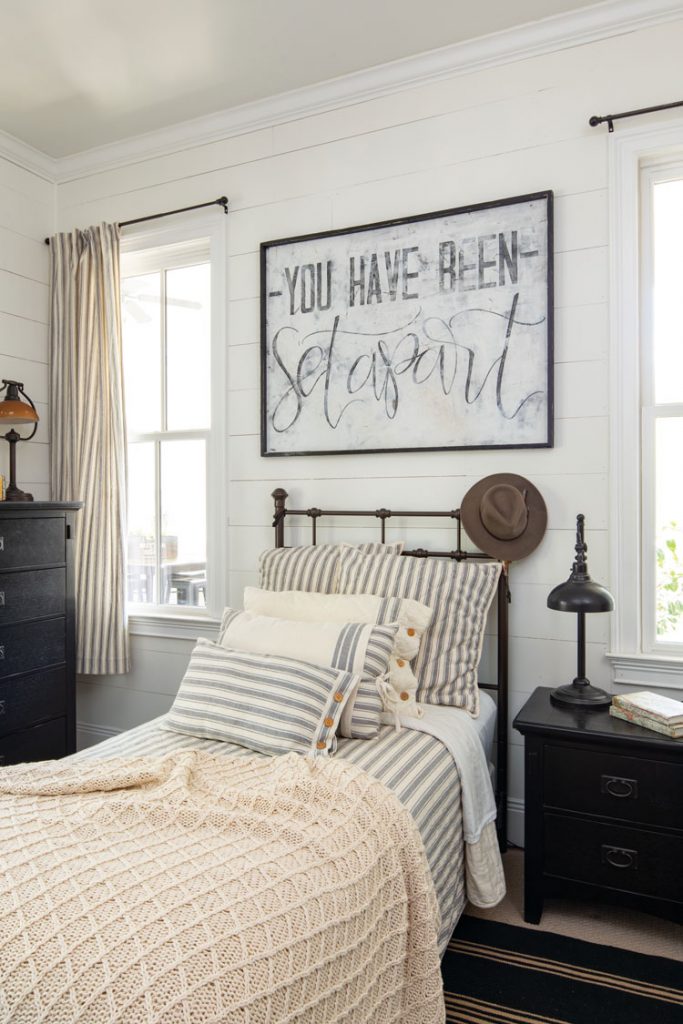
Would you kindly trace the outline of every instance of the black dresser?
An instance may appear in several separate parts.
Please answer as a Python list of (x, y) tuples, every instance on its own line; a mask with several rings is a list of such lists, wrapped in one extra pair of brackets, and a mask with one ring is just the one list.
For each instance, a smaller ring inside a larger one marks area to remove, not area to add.
[(81, 505), (77, 503), (0, 502), (0, 765), (56, 758), (74, 752), (76, 746), (75, 687), (75, 611), (73, 557), (74, 518)]
[(675, 740), (608, 715), (607, 709), (583, 710), (555, 706), (549, 701), (550, 689), (540, 688), (533, 693), (512, 724), (525, 737), (525, 876), (524, 917), (527, 922), (539, 923), (545, 896), (572, 895), (590, 899), (599, 897), (681, 921), (683, 917), (683, 740)]

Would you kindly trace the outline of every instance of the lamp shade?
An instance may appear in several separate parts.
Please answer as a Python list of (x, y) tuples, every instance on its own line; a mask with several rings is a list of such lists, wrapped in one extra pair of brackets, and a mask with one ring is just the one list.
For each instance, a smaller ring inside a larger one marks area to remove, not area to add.
[(6, 387), (6, 395), (0, 402), (0, 419), (11, 426), (15, 424), (20, 425), (24, 424), (37, 423), (39, 419), (38, 414), (33, 405), (21, 400), (20, 393), (23, 393), (23, 386), (17, 382), (3, 379), (3, 383)]
[(608, 612), (614, 609), (614, 601), (612, 596), (606, 588), (588, 577), (581, 579), (575, 578), (573, 574), (568, 580), (556, 586), (550, 593), (547, 600), (547, 605), (550, 609), (567, 612), (581, 613)]

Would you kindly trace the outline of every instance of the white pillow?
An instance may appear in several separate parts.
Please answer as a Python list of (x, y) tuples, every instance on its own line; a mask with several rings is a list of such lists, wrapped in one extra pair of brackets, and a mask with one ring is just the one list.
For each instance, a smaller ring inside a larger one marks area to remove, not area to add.
[(366, 739), (378, 734), (381, 723), (382, 699), (381, 695), (398, 626), (396, 623), (383, 625), (356, 623), (303, 622), (267, 616), (225, 608), (218, 643), (227, 649), (292, 658), (318, 665), (342, 669), (360, 677), (360, 682), (347, 702), (341, 721), (340, 730), (341, 736)]
[[(415, 715), (417, 711), (415, 699), (417, 680), (409, 664), (418, 654), (420, 639), (429, 625), (432, 615), (431, 609), (418, 601), (407, 598), (386, 598), (370, 594), (339, 595), (331, 594), (317, 594), (300, 591), (272, 591), (246, 586), (244, 593), (244, 609), (259, 614), (310, 622), (371, 622), (381, 624), (391, 622), (399, 623), (394, 649), (390, 658), (389, 679), (403, 713)], [(384, 703), (388, 710), (395, 710), (391, 697)]]

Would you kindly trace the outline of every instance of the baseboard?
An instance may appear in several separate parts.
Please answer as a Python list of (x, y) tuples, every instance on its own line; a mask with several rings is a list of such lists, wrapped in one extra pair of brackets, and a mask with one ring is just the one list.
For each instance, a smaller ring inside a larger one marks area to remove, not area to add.
[(119, 734), (122, 730), (121, 729), (92, 724), (78, 721), (77, 724), (77, 749), (81, 750), (88, 747)]
[(520, 847), (524, 847), (524, 801), (520, 799), (508, 799), (507, 833), (509, 842)]

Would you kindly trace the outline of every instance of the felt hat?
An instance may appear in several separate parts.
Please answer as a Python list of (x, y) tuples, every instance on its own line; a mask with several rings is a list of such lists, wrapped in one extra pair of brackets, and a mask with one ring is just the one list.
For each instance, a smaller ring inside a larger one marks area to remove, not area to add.
[(546, 505), (539, 491), (529, 480), (515, 474), (502, 473), (489, 476), (476, 483), (466, 494), (461, 504), (460, 512), (462, 525), (471, 541), (482, 551), (492, 557), (507, 561), (518, 560), (528, 555), (538, 546), (545, 532), (547, 521)]

